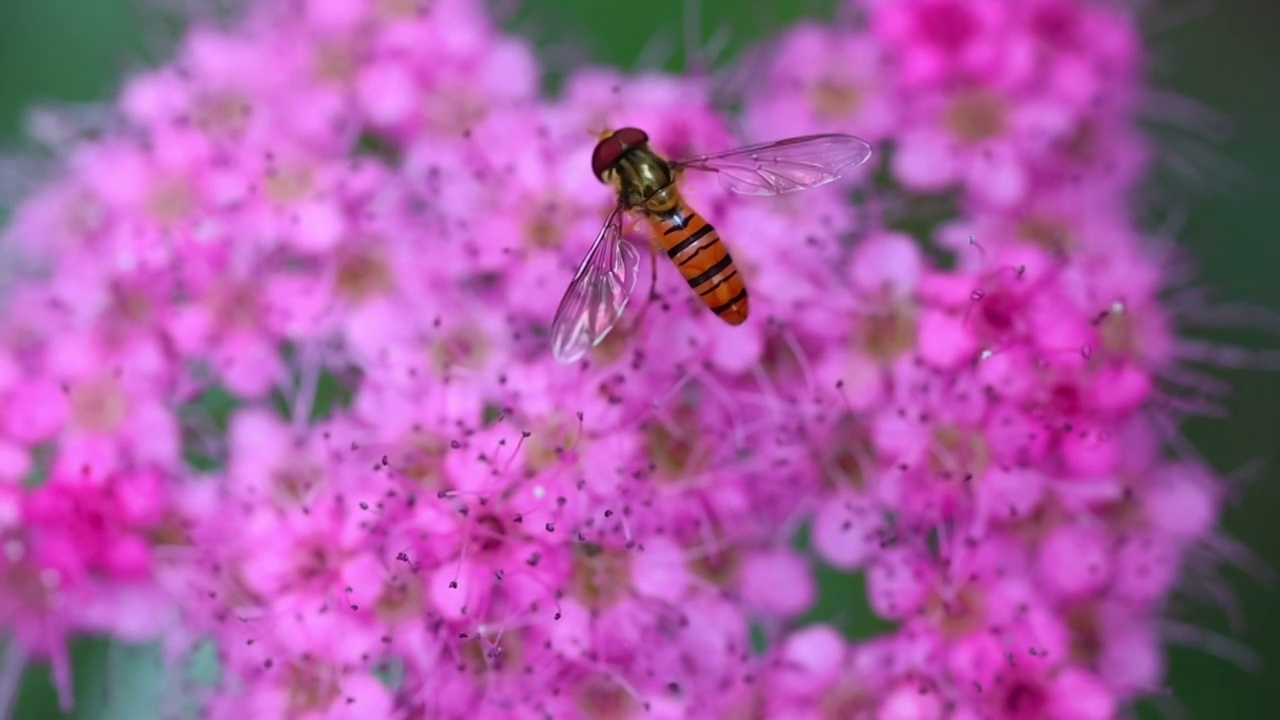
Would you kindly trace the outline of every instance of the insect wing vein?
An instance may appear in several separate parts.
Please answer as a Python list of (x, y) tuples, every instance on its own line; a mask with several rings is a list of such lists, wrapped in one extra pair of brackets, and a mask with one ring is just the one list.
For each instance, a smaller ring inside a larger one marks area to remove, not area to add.
[(637, 279), (640, 260), (638, 251), (621, 234), (621, 208), (615, 208), (580, 265), (560, 304), (552, 324), (551, 334), (553, 354), (561, 363), (572, 363), (605, 338), (620, 319)]
[(814, 188), (832, 182), (863, 164), (871, 157), (872, 149), (866, 141), (850, 135), (824, 134), (798, 137), (748, 146), (680, 161), (673, 166), (717, 173), (722, 186), (731, 191), (743, 194), (760, 196), (781, 194)]

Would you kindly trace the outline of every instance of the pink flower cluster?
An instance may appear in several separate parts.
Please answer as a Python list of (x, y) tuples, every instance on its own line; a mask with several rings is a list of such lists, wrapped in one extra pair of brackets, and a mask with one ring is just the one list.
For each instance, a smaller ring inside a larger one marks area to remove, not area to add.
[[(32, 267), (5, 295), (0, 330), (0, 625), (13, 639), (9, 653), (48, 659), (70, 705), (66, 639), (81, 632), (162, 643), (172, 659), (212, 641), (222, 679), (201, 693), (208, 717), (373, 718), (1106, 718), (1163, 682), (1159, 616), (1192, 547), (1215, 536), (1220, 484), (1209, 470), (1164, 452), (1188, 403), (1169, 388), (1185, 382), (1158, 249), (1131, 220), (1126, 198), (1150, 155), (1133, 114), (1143, 75), (1142, 38), (1122, 12), (1088, 0), (913, 0), (865, 2), (857, 27), (804, 24), (783, 33), (745, 99), (741, 133), (710, 101), (706, 81), (587, 68), (572, 73), (560, 98), (544, 99), (535, 55), (466, 0), (263, 0), (232, 30), (193, 29), (173, 62), (129, 81), (118, 103), (123, 129), (68, 150), (62, 175), (20, 205), (5, 235)], [(614, 199), (588, 170), (595, 129), (640, 126), (672, 157), (809, 132), (846, 131), (872, 140), (883, 164), (840, 186), (770, 200), (729, 195), (710, 178), (686, 177), (688, 196), (729, 241), (752, 294), (752, 320), (732, 329), (703, 308), (670, 266), (659, 266), (658, 298), (638, 325), (643, 286), (619, 329), (577, 365), (553, 362), (546, 333), (561, 294)], [(865, 573), (869, 606), (896, 629), (881, 638), (847, 638), (835, 624), (800, 622), (816, 601), (815, 564)], [(949, 209), (925, 228), (918, 220), (939, 202)]]

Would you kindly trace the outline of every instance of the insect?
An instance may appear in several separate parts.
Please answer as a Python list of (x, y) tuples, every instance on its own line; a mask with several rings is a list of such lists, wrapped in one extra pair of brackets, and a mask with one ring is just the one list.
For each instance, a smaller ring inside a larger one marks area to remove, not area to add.
[(866, 162), (872, 154), (871, 145), (855, 136), (839, 134), (809, 135), (753, 145), (674, 162), (666, 160), (650, 148), (648, 134), (635, 127), (603, 133), (592, 154), (592, 168), (598, 179), (616, 189), (618, 200), (569, 285), (558, 308), (550, 330), (553, 355), (561, 363), (572, 363), (601, 342), (618, 323), (636, 283), (640, 262), (639, 251), (622, 236), (622, 218), (630, 212), (644, 217), (652, 233), (650, 246), (652, 273), (656, 281), (656, 252), (661, 249), (672, 260), (693, 291), (713, 313), (731, 325), (740, 325), (747, 319), (749, 302), (745, 284), (717, 230), (685, 201), (677, 182), (684, 169), (716, 173), (723, 187), (736, 193), (759, 196), (783, 194), (823, 186)]

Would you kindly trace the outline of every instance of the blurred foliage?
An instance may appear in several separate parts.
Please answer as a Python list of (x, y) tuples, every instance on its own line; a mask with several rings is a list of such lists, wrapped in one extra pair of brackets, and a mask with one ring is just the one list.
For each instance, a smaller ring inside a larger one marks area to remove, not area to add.
[[(1188, 213), (1178, 239), (1200, 264), (1202, 284), (1216, 289), (1220, 298), (1280, 309), (1280, 285), (1273, 276), (1280, 265), (1280, 244), (1273, 239), (1280, 220), (1276, 167), (1280, 167), (1280, 136), (1272, 130), (1280, 112), (1280, 92), (1268, 72), (1280, 59), (1273, 29), (1280, 27), (1280, 6), (1266, 0), (1236, 0), (1155, 35), (1158, 87), (1198, 100), (1231, 119), (1237, 132), (1193, 161), (1199, 177), (1170, 179), (1177, 208)], [(778, 3), (761, 0), (652, 1), (628, 4), (559, 0), (554, 3), (523, 2), (506, 23), (535, 41), (556, 85), (565, 68), (585, 62), (606, 63), (629, 69), (699, 67), (701, 50), (720, 48), (719, 58), (730, 57), (801, 15), (831, 16), (833, 1)], [(37, 101), (79, 102), (110, 98), (122, 74), (173, 41), (174, 29), (140, 21), (147, 17), (132, 0), (9, 0), (0, 11), (0, 150), (14, 146), (24, 110)], [(1234, 369), (1217, 373), (1237, 387), (1226, 421), (1196, 420), (1186, 430), (1191, 442), (1218, 469), (1226, 474), (1255, 463), (1264, 464), (1228, 515), (1228, 530), (1273, 568), (1280, 567), (1280, 536), (1273, 519), (1280, 510), (1280, 473), (1273, 467), (1280, 430), (1280, 374)], [(1251, 673), (1195, 647), (1172, 651), (1168, 693), (1143, 707), (1143, 717), (1261, 718), (1274, 716), (1272, 687), (1280, 682), (1280, 613), (1273, 612), (1276, 596), (1264, 579), (1227, 569), (1225, 579), (1240, 600), (1246, 625), (1238, 639), (1265, 659), (1261, 673)], [(92, 638), (73, 645), (78, 717), (149, 717), (160, 667), (153, 650), (117, 647)], [(829, 571), (821, 575), (823, 598), (808, 618), (832, 620), (856, 633), (873, 631), (859, 579)], [(19, 718), (59, 718), (47, 671), (38, 667), (25, 677), (17, 714)], [(1173, 607), (1181, 621), (1216, 632), (1232, 632), (1221, 607)], [(1217, 330), (1207, 335), (1217, 341), (1258, 348), (1280, 346), (1280, 332)], [(1169, 152), (1183, 153), (1189, 140), (1152, 111)], [(1149, 6), (1169, 5), (1169, 15), (1202, 5), (1192, 2), (1151, 2)], [(1243, 182), (1233, 177), (1232, 166), (1244, 171)], [(685, 53), (691, 37), (699, 52)], [(1156, 23), (1169, 16), (1154, 12)]]

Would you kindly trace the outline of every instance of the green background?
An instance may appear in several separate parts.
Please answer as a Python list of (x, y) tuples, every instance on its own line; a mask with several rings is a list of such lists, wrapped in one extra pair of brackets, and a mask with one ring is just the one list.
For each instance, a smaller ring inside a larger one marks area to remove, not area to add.
[[(1233, 0), (1203, 15), (1187, 19), (1153, 36), (1159, 59), (1158, 85), (1201, 101), (1231, 119), (1234, 133), (1212, 147), (1199, 181), (1172, 179), (1186, 193), (1189, 221), (1180, 239), (1200, 263), (1202, 281), (1226, 299), (1280, 309), (1280, 196), (1275, 175), (1280, 162), (1280, 84), (1272, 75), (1280, 60), (1280, 5), (1264, 0)], [(139, 9), (140, 0), (7, 0), (0, 12), (0, 150), (15, 148), (23, 110), (39, 100), (88, 101), (110, 98), (124, 72), (154, 62), (176, 38), (175, 23)], [(1275, 688), (1280, 685), (1280, 614), (1274, 587), (1264, 579), (1228, 569), (1227, 580), (1241, 602), (1247, 626), (1237, 639), (1264, 659), (1261, 670), (1250, 672), (1192, 647), (1172, 651), (1168, 698), (1143, 704), (1143, 717), (1244, 718), (1275, 717)], [(1280, 424), (1280, 373), (1255, 371), (1218, 372), (1236, 386), (1228, 420), (1195, 422), (1186, 429), (1193, 442), (1218, 469), (1227, 473), (1255, 462), (1265, 465), (1228, 514), (1227, 529), (1273, 568), (1280, 568), (1280, 475), (1275, 448)], [(673, 52), (661, 58), (671, 70), (682, 68), (687, 9), (679, 0), (648, 0), (638, 3), (556, 0), (525, 3), (509, 24), (533, 39), (548, 57), (564, 62), (592, 61), (632, 68), (650, 39), (664, 39)], [(141, 686), (156, 675), (159, 660), (146, 649), (111, 648), (106, 642), (86, 640), (74, 647), (78, 717), (157, 717)], [(720, 26), (730, 31), (730, 52), (803, 14), (830, 17), (830, 2), (777, 3), (706, 0), (700, 6), (700, 36), (705, 40)], [(40, 668), (25, 677), (16, 714), (20, 718), (59, 717), (47, 674)], [(1271, 332), (1217, 331), (1212, 338), (1253, 347), (1280, 348), (1280, 325)], [(1217, 632), (1229, 632), (1223, 611), (1215, 607), (1196, 606), (1179, 610), (1184, 621)], [(1208, 2), (1159, 2), (1182, 14)], [(847, 586), (829, 588), (828, 598), (850, 593)], [(0, 217), (11, 198), (0, 196)], [(1156, 24), (1172, 19), (1155, 14)]]

